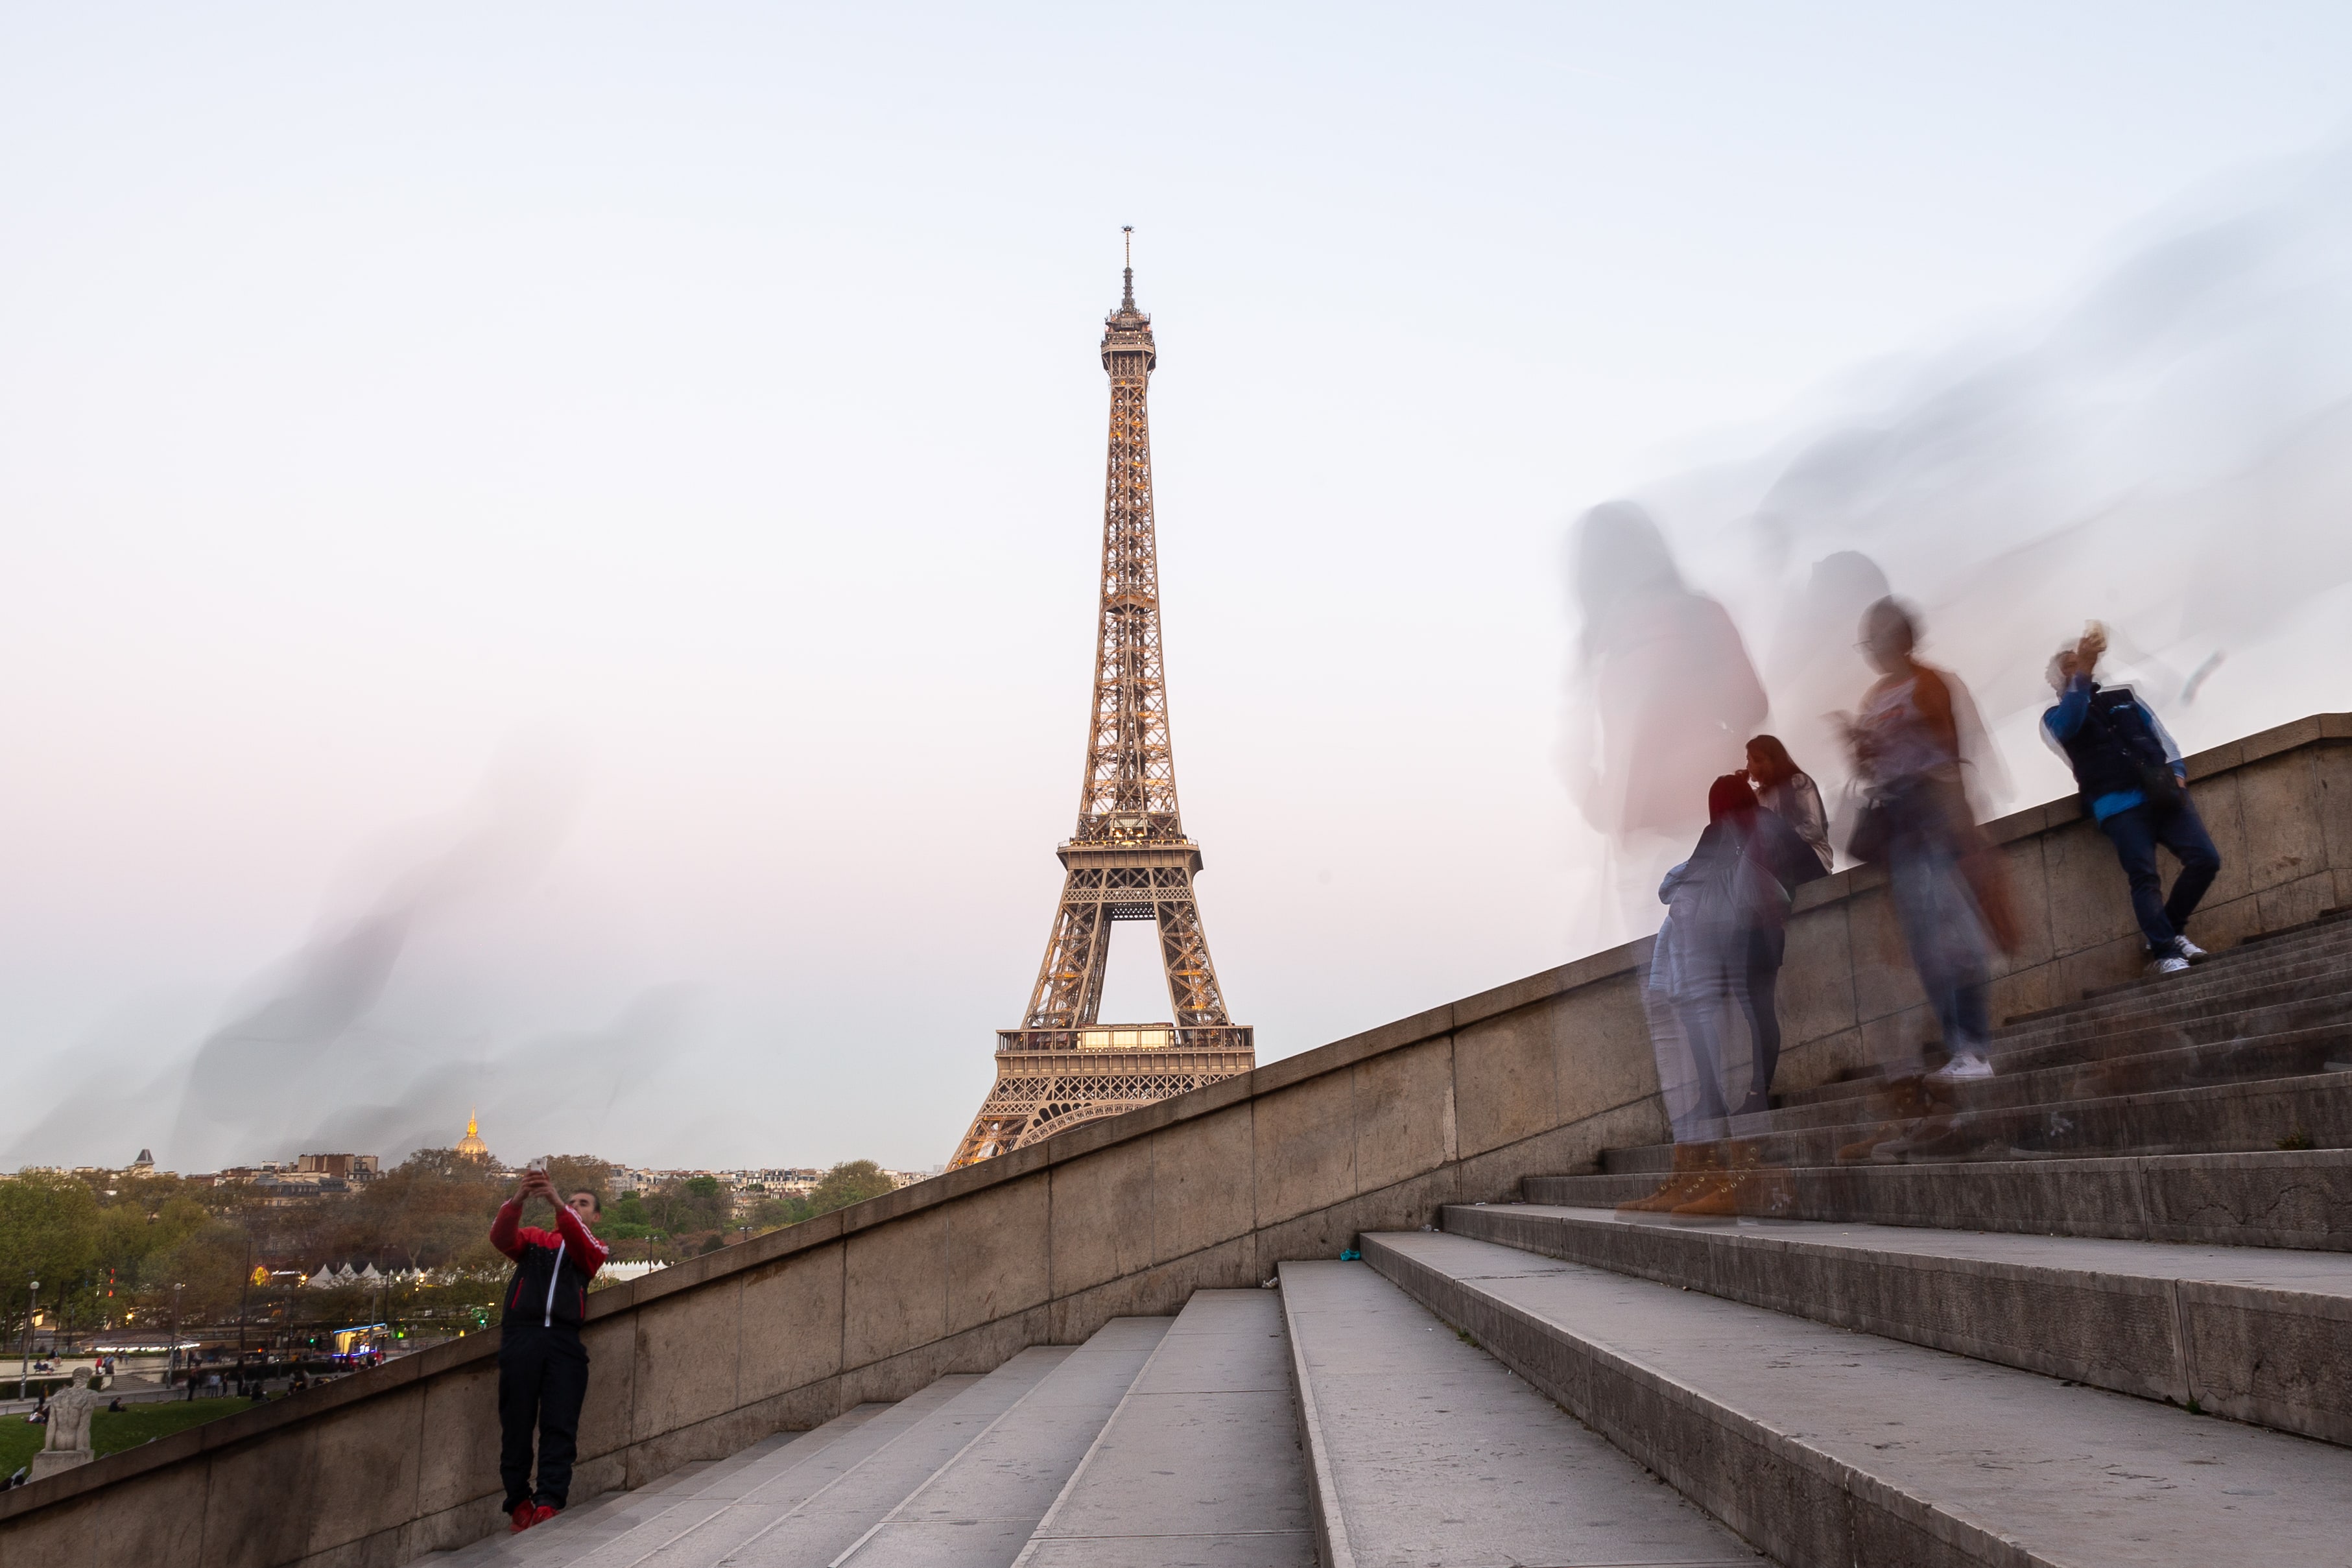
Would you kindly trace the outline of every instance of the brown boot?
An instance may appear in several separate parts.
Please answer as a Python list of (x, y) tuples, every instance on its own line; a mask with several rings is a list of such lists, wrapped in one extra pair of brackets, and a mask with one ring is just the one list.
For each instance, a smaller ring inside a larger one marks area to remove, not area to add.
[(1794, 1185), (1785, 1167), (1764, 1165), (1759, 1140), (1742, 1140), (1727, 1145), (1727, 1171), (1701, 1194), (1671, 1211), (1675, 1217), (1697, 1219), (1785, 1215), (1794, 1209)]
[(1654, 1193), (1647, 1196), (1618, 1204), (1617, 1212), (1668, 1212), (1699, 1195), (1720, 1173), (1718, 1145), (1712, 1143), (1679, 1143), (1675, 1146), (1673, 1172), (1666, 1182)]
[(1736, 1217), (1738, 1214), (1738, 1198), (1739, 1177), (1731, 1172), (1712, 1172), (1695, 1195), (1685, 1202), (1673, 1206), (1669, 1213), (1675, 1219), (1706, 1219)]
[(1835, 1158), (1842, 1163), (1869, 1163), (1878, 1146), (1910, 1136), (1921, 1119), (1936, 1110), (1934, 1091), (1916, 1074), (1892, 1080), (1869, 1097), (1865, 1103), (1866, 1114), (1885, 1120), (1862, 1137), (1837, 1149)]
[(1840, 1163), (1869, 1163), (1874, 1151), (1882, 1144), (1903, 1138), (1916, 1123), (1914, 1119), (1885, 1122), (1866, 1133), (1861, 1138), (1840, 1147), (1834, 1156)]

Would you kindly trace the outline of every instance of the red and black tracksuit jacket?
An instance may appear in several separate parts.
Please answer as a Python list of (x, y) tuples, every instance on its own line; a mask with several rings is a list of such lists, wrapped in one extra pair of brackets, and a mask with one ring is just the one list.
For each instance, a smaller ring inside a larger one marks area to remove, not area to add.
[[(575, 1457), (579, 1419), (587, 1387), (588, 1356), (580, 1338), (589, 1283), (608, 1258), (608, 1250), (567, 1206), (558, 1208), (556, 1231), (520, 1226), (521, 1199), (502, 1205), (490, 1230), (491, 1243), (518, 1265), (502, 1300), (502, 1335), (499, 1354), (500, 1467), (508, 1510), (527, 1500), (562, 1509), (566, 1501)], [(538, 1439), (536, 1486), (531, 1473), (535, 1434)]]
[(522, 1200), (511, 1199), (499, 1209), (490, 1232), (491, 1244), (518, 1265), (502, 1300), (502, 1325), (509, 1331), (522, 1322), (548, 1329), (562, 1324), (576, 1332), (584, 1321), (588, 1285), (609, 1257), (608, 1248), (590, 1232), (568, 1205), (557, 1208), (558, 1231), (520, 1226)]

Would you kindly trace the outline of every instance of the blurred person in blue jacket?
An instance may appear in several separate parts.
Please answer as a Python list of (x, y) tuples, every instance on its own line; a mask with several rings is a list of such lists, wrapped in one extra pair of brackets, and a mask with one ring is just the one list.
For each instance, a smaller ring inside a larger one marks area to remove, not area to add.
[[(2204, 952), (2185, 935), (2186, 923), (2219, 872), (2221, 859), (2186, 788), (2186, 773), (2179, 749), (2154, 713), (2126, 687), (2100, 687), (2094, 675), (2107, 643), (2104, 628), (2094, 623), (2076, 644), (2059, 652), (2050, 664), (2049, 678), (2060, 699), (2042, 719), (2045, 737), (2070, 764), (2085, 808), (2114, 845), (2130, 887), (2133, 907), (2156, 973), (2179, 973)], [(2159, 845), (2172, 852), (2180, 867), (2168, 897), (2163, 891), (2157, 856)]]

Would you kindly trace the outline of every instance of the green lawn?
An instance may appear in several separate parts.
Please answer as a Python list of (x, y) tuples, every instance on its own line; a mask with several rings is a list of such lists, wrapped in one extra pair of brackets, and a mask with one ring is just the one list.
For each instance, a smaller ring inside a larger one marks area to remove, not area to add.
[[(251, 1407), (244, 1398), (215, 1398), (130, 1406), (120, 1414), (100, 1410), (93, 1414), (91, 1432), (93, 1448), (100, 1456), (116, 1452)], [(0, 1418), (0, 1479), (25, 1466), (46, 1441), (47, 1427), (26, 1424), (19, 1415)]]

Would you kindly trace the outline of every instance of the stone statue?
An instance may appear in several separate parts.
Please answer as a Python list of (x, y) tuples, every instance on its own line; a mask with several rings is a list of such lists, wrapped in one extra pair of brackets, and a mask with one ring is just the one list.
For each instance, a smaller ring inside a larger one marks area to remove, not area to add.
[(76, 1368), (71, 1384), (50, 1398), (46, 1446), (31, 1461), (28, 1481), (88, 1463), (94, 1458), (89, 1436), (92, 1414), (101, 1401), (101, 1396), (90, 1388), (90, 1368)]

